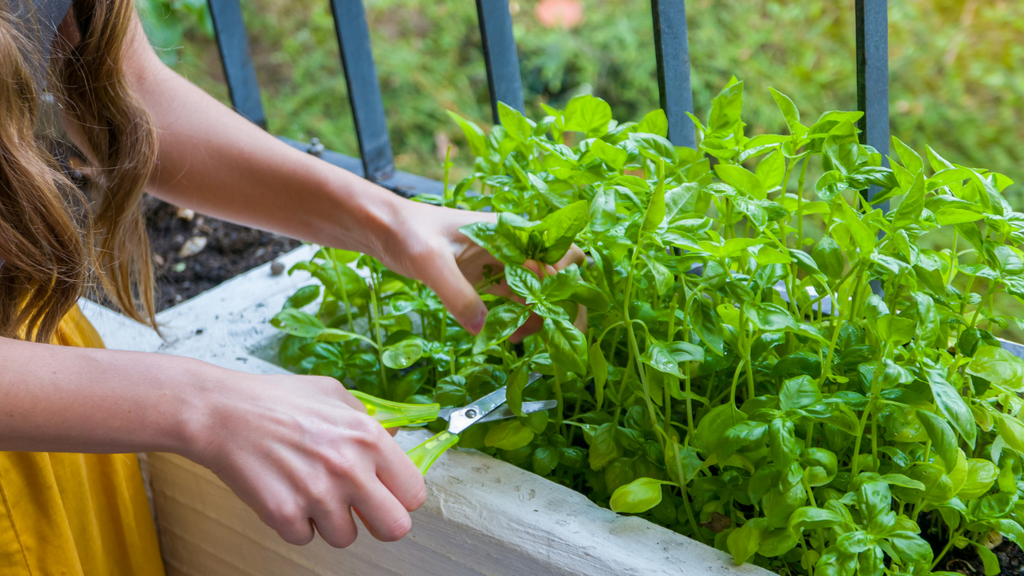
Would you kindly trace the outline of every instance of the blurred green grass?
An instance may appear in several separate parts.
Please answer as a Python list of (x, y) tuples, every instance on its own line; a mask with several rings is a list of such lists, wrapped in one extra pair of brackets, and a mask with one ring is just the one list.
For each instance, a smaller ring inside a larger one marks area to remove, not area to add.
[[(1014, 0), (903, 0), (889, 4), (892, 132), (917, 149), (928, 143), (955, 161), (1004, 172), (1018, 183), (1024, 181), (1024, 42), (1024, 3)], [(784, 130), (784, 123), (766, 89), (771, 86), (791, 96), (806, 116), (856, 107), (854, 18), (853, 2), (729, 0), (691, 0), (687, 3), (695, 108), (704, 117), (713, 96), (733, 73), (746, 83), (745, 117), (750, 134)], [(489, 122), (488, 93), (474, 3), (465, 1), (365, 0), (388, 121), (399, 168), (433, 177), (441, 175), (438, 146), (462, 136), (443, 111), (451, 109), (480, 122)], [(606, 98), (619, 121), (638, 119), (658, 103), (650, 3), (645, 0), (585, 0), (585, 21), (573, 31), (543, 28), (534, 16), (536, 0), (514, 0), (511, 5), (529, 111), (539, 116), (539, 102), (557, 105), (584, 91)], [(327, 0), (245, 0), (243, 6), (271, 132), (295, 138), (319, 137), (327, 146), (352, 155), (358, 152)], [(139, 0), (143, 5), (161, 5), (148, 17), (150, 31), (174, 23), (181, 31), (155, 40), (176, 70), (224, 101), (228, 100), (218, 56), (198, 10), (203, 0)], [(1021, 198), (1020, 184), (1008, 190), (1016, 205)], [(463, 167), (469, 162), (465, 151), (455, 159)]]

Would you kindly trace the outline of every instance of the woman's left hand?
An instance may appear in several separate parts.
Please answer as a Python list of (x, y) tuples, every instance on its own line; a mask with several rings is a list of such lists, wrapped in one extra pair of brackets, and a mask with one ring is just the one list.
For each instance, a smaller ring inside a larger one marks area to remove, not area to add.
[[(482, 330), (488, 310), (474, 287), (485, 279), (485, 270), (490, 269), (492, 276), (503, 270), (504, 265), (458, 230), (462, 227), (480, 221), (496, 222), (497, 214), (457, 210), (418, 203), (408, 202), (401, 211), (391, 239), (382, 243), (379, 258), (387, 267), (398, 273), (421, 281), (437, 293), (446, 308), (464, 328), (475, 334)], [(585, 258), (582, 251), (574, 244), (567, 254), (553, 266), (530, 261), (525, 264), (540, 276), (556, 273), (573, 263), (582, 264)], [(516, 340), (540, 329), (541, 319), (532, 315), (529, 321), (512, 337)], [(513, 295), (503, 280), (487, 292), (509, 297)]]

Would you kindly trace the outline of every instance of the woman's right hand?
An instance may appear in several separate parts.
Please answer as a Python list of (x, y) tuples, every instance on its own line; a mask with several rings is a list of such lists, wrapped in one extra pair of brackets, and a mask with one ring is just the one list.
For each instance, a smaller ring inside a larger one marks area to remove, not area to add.
[(206, 397), (185, 456), (209, 468), (286, 541), (300, 546), (312, 540), (315, 528), (329, 545), (345, 548), (354, 542), (358, 531), (351, 513), (354, 509), (373, 536), (382, 541), (396, 541), (411, 529), (410, 513), (425, 501), (426, 491), (423, 476), (389, 434), (338, 381), (330, 377), (282, 375), (249, 375), (224, 370), (206, 390)]

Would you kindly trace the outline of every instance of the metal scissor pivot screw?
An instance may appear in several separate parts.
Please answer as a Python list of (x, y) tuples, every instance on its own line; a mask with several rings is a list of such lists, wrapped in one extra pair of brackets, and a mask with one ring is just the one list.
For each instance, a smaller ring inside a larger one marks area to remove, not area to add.
[(477, 413), (475, 409), (470, 409), (466, 411), (465, 415), (466, 417), (471, 419), (477, 417)]

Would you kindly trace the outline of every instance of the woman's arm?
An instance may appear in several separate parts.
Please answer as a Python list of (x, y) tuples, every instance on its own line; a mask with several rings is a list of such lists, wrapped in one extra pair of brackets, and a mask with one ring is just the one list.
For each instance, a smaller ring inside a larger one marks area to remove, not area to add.
[(412, 525), (408, 512), (420, 506), (427, 495), (422, 475), (378, 423), (366, 415), (362, 405), (333, 378), (307, 376), (259, 376), (230, 371), (203, 362), (174, 356), (56, 346), (0, 338), (0, 450), (106, 453), (161, 451), (179, 454), (211, 469), (289, 543), (304, 544), (313, 538), (311, 519), (328, 544), (344, 547), (355, 541), (357, 529), (350, 512), (354, 507), (375, 537), (387, 541), (401, 539)]
[(463, 326), (475, 333), (482, 327), (487, 310), (472, 286), (482, 279), (482, 265), (501, 266), (459, 232), (457, 228), (495, 215), (452, 210), (408, 201), (349, 172), (297, 150), (264, 132), (162, 64), (148, 43), (137, 19), (128, 46), (127, 64), (129, 77), (154, 119), (158, 132), (158, 163), (150, 183), (150, 192), (164, 200), (205, 214), (320, 244), (363, 252), (375, 256), (395, 271), (422, 281), (437, 292), (447, 308)]

